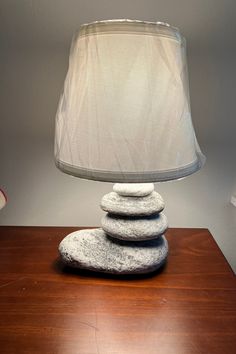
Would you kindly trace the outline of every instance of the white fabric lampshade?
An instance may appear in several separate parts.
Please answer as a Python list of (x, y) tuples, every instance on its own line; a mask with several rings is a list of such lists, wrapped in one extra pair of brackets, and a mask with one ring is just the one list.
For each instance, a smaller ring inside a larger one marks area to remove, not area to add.
[(185, 41), (177, 29), (166, 24), (127, 20), (109, 20), (83, 25), (78, 33), (74, 37), (70, 53), (69, 68), (66, 78), (56, 117), (55, 150), (56, 165), (63, 171), (77, 177), (112, 182), (153, 182), (171, 180), (187, 176), (201, 168), (205, 159), (199, 148), (192, 125), (189, 96)]
[(5, 206), (7, 202), (7, 198), (4, 192), (0, 189), (0, 209), (1, 209)]

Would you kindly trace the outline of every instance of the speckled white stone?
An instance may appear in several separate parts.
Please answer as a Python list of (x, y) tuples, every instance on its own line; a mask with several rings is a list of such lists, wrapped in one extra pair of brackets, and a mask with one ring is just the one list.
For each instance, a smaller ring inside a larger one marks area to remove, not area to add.
[(64, 263), (72, 267), (100, 272), (118, 274), (139, 274), (152, 272), (159, 268), (166, 260), (168, 252), (168, 243), (164, 236), (161, 236), (155, 240), (139, 242), (127, 242), (113, 239), (107, 236), (105, 232), (101, 229), (91, 229), (73, 232), (63, 239), (59, 246), (59, 251)]
[(162, 213), (157, 215), (138, 218), (136, 217), (123, 217), (117, 216), (110, 214), (105, 215), (101, 221), (102, 227), (105, 232), (111, 236), (118, 239), (129, 241), (141, 241), (153, 239), (157, 238), (165, 232), (168, 226), (167, 217)]
[(149, 215), (156, 214), (160, 212), (164, 209), (164, 202), (161, 196), (157, 192), (153, 191), (152, 193), (147, 196), (143, 197), (127, 197), (121, 196), (115, 192), (111, 192), (105, 195), (102, 199), (101, 203), (101, 207), (103, 210), (113, 214), (122, 215), (144, 216)]
[(129, 184), (123, 183), (118, 183), (113, 185), (113, 191), (117, 193), (121, 196), (128, 196), (141, 197), (146, 196), (153, 192), (154, 190), (154, 184), (152, 183), (139, 183), (141, 184), (135, 183), (127, 183)]

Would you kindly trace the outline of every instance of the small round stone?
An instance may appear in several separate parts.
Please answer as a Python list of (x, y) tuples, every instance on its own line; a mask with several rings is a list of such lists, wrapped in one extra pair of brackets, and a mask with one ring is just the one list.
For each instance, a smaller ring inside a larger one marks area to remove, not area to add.
[(127, 242), (113, 239), (107, 236), (105, 232), (101, 229), (92, 229), (73, 232), (63, 239), (59, 246), (59, 250), (63, 262), (67, 265), (77, 268), (90, 270), (98, 272), (118, 274), (142, 274), (151, 272), (156, 270), (164, 263), (167, 258), (168, 252), (168, 243), (164, 236), (162, 236), (155, 240), (139, 242)]
[(101, 208), (105, 211), (112, 214), (132, 216), (144, 216), (149, 215), (156, 214), (160, 212), (164, 209), (164, 202), (161, 196), (157, 192), (153, 191), (152, 193), (147, 196), (143, 197), (127, 197), (121, 196), (115, 192), (111, 192), (105, 195), (102, 199), (101, 204)]
[(143, 183), (137, 184), (139, 183), (128, 183), (130, 184), (122, 183), (118, 183), (113, 185), (113, 191), (117, 193), (121, 196), (130, 196), (141, 197), (146, 196), (153, 192), (154, 190), (154, 184), (152, 183)]
[(110, 214), (105, 215), (101, 221), (102, 227), (105, 232), (112, 237), (115, 238), (128, 241), (140, 241), (153, 239), (157, 238), (165, 232), (168, 226), (167, 218), (162, 212), (157, 215), (138, 218), (136, 217), (122, 217)]

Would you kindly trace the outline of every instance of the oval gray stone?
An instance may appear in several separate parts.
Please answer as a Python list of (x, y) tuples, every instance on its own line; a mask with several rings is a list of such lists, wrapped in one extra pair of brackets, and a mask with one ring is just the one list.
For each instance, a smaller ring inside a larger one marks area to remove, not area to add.
[(162, 236), (155, 240), (139, 242), (128, 242), (112, 239), (101, 229), (90, 229), (73, 232), (63, 239), (59, 246), (59, 250), (63, 262), (72, 267), (100, 272), (118, 274), (142, 274), (151, 272), (157, 270), (166, 260), (168, 253), (168, 243), (164, 236)]
[(141, 197), (146, 196), (153, 192), (154, 190), (154, 184), (152, 183), (127, 183), (129, 184), (123, 183), (115, 183), (113, 187), (113, 191), (117, 193), (122, 196), (130, 196)]
[(160, 214), (153, 216), (141, 217), (122, 217), (110, 214), (104, 216), (101, 221), (102, 227), (105, 232), (112, 237), (123, 240), (130, 241), (140, 241), (154, 239), (158, 237), (163, 234), (166, 230), (168, 226), (167, 217), (162, 213), (158, 213)]
[(164, 209), (164, 202), (161, 196), (157, 192), (153, 191), (152, 193), (147, 196), (143, 197), (127, 197), (121, 196), (115, 192), (111, 192), (107, 194), (102, 198), (101, 203), (101, 208), (109, 213), (120, 215), (124, 215), (143, 216), (149, 215), (156, 214), (160, 212)]

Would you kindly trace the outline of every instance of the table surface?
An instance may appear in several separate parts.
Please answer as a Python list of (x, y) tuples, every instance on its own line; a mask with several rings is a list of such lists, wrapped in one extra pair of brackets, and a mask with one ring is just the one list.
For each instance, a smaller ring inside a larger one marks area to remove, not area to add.
[(64, 236), (79, 228), (65, 227), (0, 227), (0, 353), (15, 353), (106, 354), (154, 354), (236, 353), (236, 278), (208, 230), (204, 229), (169, 229), (166, 233), (170, 248), (168, 263), (159, 271), (148, 276), (130, 276), (116, 277), (67, 269), (58, 258), (57, 246)]

